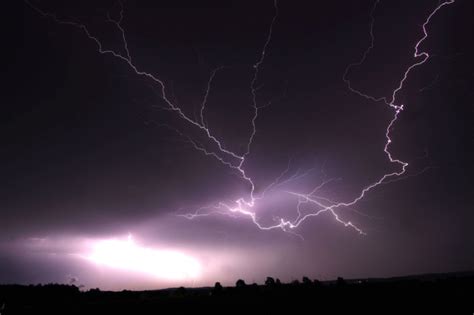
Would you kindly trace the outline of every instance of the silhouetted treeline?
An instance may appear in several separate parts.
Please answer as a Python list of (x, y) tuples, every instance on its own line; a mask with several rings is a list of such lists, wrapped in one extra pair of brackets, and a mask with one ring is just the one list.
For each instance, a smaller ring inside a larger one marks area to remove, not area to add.
[(293, 315), (296, 311), (311, 314), (321, 314), (342, 312), (347, 313), (415, 313), (474, 314), (474, 273), (384, 279), (346, 280), (339, 278), (334, 281), (324, 281), (312, 280), (307, 277), (284, 284), (278, 279), (267, 277), (263, 285), (248, 284), (240, 278), (233, 287), (223, 287), (218, 281), (214, 287), (198, 288), (183, 288), (148, 291), (130, 291), (112, 292), (95, 289), (81, 292), (77, 286), (56, 284), (23, 286), (19, 285), (0, 285), (0, 315), (17, 314), (157, 314), (219, 313), (223, 314), (239, 312), (245, 314), (260, 313), (264, 314), (286, 312)]

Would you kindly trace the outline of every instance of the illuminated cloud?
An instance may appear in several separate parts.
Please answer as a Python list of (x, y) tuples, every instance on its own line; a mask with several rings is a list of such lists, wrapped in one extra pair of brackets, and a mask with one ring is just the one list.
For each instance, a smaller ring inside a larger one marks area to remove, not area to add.
[(162, 250), (145, 247), (139, 245), (134, 242), (130, 235), (127, 240), (115, 239), (101, 240), (94, 242), (90, 253), (85, 255), (86, 259), (92, 261), (93, 263), (124, 271), (143, 273), (153, 276), (159, 279), (174, 280), (182, 280), (198, 278), (201, 274), (201, 266), (197, 260), (181, 252), (173, 250)]

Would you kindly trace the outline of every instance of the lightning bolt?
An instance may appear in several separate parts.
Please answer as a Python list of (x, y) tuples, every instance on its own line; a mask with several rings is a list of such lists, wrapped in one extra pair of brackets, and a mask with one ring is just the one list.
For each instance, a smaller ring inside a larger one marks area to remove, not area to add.
[[(123, 52), (105, 48), (98, 37), (91, 34), (86, 25), (73, 21), (61, 19), (54, 14), (47, 12), (32, 4), (29, 0), (24, 2), (42, 16), (53, 20), (59, 24), (75, 27), (83, 32), (88, 39), (95, 43), (99, 53), (103, 55), (109, 55), (123, 62), (138, 76), (146, 78), (158, 87), (161, 99), (165, 104), (167, 109), (176, 113), (180, 118), (206, 137), (209, 144), (204, 145), (171, 126), (165, 126), (174, 130), (191, 144), (195, 150), (213, 158), (224, 166), (234, 170), (250, 187), (248, 196), (239, 198), (230, 204), (220, 201), (204, 207), (199, 207), (192, 213), (181, 215), (186, 218), (193, 219), (218, 214), (232, 217), (241, 216), (248, 217), (259, 230), (268, 230), (279, 229), (300, 236), (293, 231), (309, 218), (328, 213), (339, 223), (356, 231), (361, 234), (366, 234), (363, 230), (352, 223), (341, 218), (336, 210), (343, 208), (350, 208), (354, 206), (365, 197), (367, 193), (379, 186), (400, 179), (404, 175), (409, 163), (393, 157), (390, 147), (392, 142), (391, 131), (404, 108), (404, 104), (398, 104), (397, 95), (403, 88), (406, 80), (413, 69), (423, 64), (429, 59), (430, 55), (419, 48), (428, 36), (427, 27), (434, 15), (444, 6), (454, 3), (456, 0), (448, 0), (440, 2), (428, 16), (422, 25), (423, 36), (416, 42), (414, 49), (414, 62), (406, 68), (397, 86), (391, 91), (390, 96), (375, 97), (352, 87), (351, 83), (348, 77), (352, 69), (362, 65), (375, 44), (374, 28), (375, 20), (375, 12), (380, 0), (376, 0), (370, 12), (370, 45), (364, 52), (359, 60), (347, 66), (342, 78), (350, 91), (371, 101), (384, 103), (394, 112), (385, 130), (385, 143), (383, 150), (390, 162), (398, 166), (399, 170), (383, 174), (378, 180), (362, 188), (358, 194), (349, 201), (338, 202), (317, 195), (319, 190), (337, 179), (332, 178), (324, 180), (309, 192), (288, 191), (276, 190), (289, 182), (296, 180), (308, 175), (312, 169), (302, 173), (298, 171), (289, 177), (290, 165), (271, 183), (260, 194), (256, 194), (254, 181), (247, 173), (245, 169), (245, 162), (251, 151), (251, 147), (257, 134), (257, 122), (260, 109), (268, 105), (259, 106), (257, 100), (258, 89), (257, 85), (259, 73), (265, 61), (265, 57), (272, 38), (273, 30), (278, 18), (278, 0), (273, 0), (274, 14), (268, 29), (266, 39), (255, 64), (250, 86), (253, 113), (250, 120), (251, 130), (243, 153), (236, 152), (228, 148), (223, 141), (214, 135), (206, 122), (205, 116), (207, 101), (213, 81), (218, 72), (225, 67), (217, 68), (211, 72), (201, 105), (198, 119), (188, 115), (168, 97), (165, 83), (157, 76), (141, 69), (134, 63), (129, 48), (125, 30), (122, 25), (124, 9), (123, 3), (119, 1), (120, 8), (118, 20), (113, 18), (107, 13), (107, 21), (113, 24), (121, 35), (121, 39)], [(295, 207), (297, 215), (295, 219), (276, 218), (276, 223), (271, 225), (265, 225), (260, 222), (254, 209), (257, 201), (264, 199), (266, 194), (271, 191), (276, 191), (287, 194), (297, 199)], [(309, 213), (303, 214), (303, 207), (311, 207)]]

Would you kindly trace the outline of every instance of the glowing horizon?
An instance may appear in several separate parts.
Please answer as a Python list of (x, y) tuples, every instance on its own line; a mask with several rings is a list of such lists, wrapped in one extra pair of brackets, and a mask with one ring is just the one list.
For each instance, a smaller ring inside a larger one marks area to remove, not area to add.
[(188, 255), (176, 250), (162, 250), (141, 246), (134, 241), (130, 234), (126, 240), (123, 240), (115, 238), (97, 241), (93, 243), (91, 252), (82, 257), (98, 265), (109, 267), (112, 269), (133, 272), (146, 273), (160, 279), (173, 280), (197, 279), (201, 274), (201, 265), (197, 260)]

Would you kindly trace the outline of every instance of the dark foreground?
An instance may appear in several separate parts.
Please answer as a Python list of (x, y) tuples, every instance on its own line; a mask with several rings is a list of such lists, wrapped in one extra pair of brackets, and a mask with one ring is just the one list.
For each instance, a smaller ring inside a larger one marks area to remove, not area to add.
[(474, 314), (474, 272), (462, 273), (444, 274), (384, 279), (344, 280), (340, 278), (336, 281), (324, 282), (312, 281), (307, 278), (286, 285), (269, 277), (264, 285), (248, 285), (239, 279), (235, 287), (222, 287), (216, 283), (216, 287), (188, 289), (183, 288), (149, 291), (133, 291), (109, 292), (96, 289), (82, 292), (76, 286), (55, 284), (30, 286), (10, 285), (0, 285), (0, 315), (17, 314), (162, 314), (240, 313), (244, 314), (257, 313), (265, 314), (285, 312), (289, 314), (366, 313), (385, 314), (389, 313), (408, 314)]

